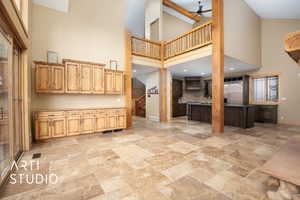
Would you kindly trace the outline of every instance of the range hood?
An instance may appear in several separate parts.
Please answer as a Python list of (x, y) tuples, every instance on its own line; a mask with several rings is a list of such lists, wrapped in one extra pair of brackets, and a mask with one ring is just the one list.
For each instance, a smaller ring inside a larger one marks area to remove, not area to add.
[(194, 77), (185, 77), (185, 90), (190, 91), (196, 91), (203, 90), (205, 89), (205, 85), (203, 80), (202, 77), (196, 76)]

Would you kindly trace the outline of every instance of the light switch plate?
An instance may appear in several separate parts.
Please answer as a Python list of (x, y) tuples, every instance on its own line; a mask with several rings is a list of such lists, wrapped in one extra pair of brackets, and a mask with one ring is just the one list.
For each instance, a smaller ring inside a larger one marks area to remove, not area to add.
[(286, 97), (282, 97), (281, 100), (283, 101), (287, 101), (287, 98)]

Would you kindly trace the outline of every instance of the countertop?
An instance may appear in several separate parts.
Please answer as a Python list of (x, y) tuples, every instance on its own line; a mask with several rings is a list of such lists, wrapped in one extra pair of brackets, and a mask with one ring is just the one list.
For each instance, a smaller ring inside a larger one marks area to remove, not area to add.
[[(227, 107), (252, 107), (256, 105), (247, 104), (249, 105), (237, 104), (228, 104), (228, 103), (226, 104), (225, 102), (224, 106)], [(195, 105), (206, 106), (210, 106), (213, 104), (209, 103), (193, 102), (186, 102), (186, 104), (191, 105)]]

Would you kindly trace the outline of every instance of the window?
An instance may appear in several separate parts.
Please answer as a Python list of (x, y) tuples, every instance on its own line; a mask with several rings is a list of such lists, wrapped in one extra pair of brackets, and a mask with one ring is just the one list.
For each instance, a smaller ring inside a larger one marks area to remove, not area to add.
[(251, 75), (250, 82), (250, 103), (253, 104), (278, 104), (280, 99), (279, 90), (280, 78), (280, 74), (275, 74), (255, 75)]

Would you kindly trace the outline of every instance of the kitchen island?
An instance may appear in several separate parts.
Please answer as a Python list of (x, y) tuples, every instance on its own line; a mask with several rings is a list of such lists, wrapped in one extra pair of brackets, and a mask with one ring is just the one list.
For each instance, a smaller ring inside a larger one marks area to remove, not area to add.
[[(230, 104), (224, 104), (224, 124), (229, 126), (233, 126), (243, 128), (250, 128), (254, 127), (255, 117), (255, 105)], [(211, 108), (212, 104), (210, 103), (209, 103), (188, 102), (187, 105), (187, 111), (188, 119), (191, 120), (209, 123), (211, 123), (212, 119), (212, 115)]]

